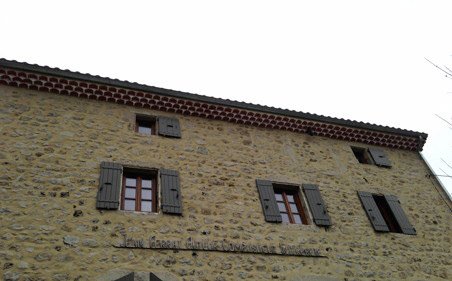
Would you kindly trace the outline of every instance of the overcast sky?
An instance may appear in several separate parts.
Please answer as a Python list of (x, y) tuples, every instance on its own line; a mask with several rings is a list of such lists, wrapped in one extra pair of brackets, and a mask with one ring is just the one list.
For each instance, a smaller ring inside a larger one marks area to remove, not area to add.
[[(452, 67), (452, 28), (451, 21), (452, 1), (381, 1), (262, 1), (243, 1), (88, 1), (2, 1), (0, 57), (99, 75), (194, 93), (373, 123), (428, 133), (429, 137), (423, 153), (438, 175), (452, 175), (452, 156), (452, 126), (446, 122), (452, 123), (452, 81), (423, 58), (428, 58), (438, 64)], [(440, 177), (446, 187), (452, 193), (452, 178)]]

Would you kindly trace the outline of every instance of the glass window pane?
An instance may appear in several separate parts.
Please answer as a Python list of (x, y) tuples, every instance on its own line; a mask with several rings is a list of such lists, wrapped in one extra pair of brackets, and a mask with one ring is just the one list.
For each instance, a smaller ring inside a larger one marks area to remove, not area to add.
[(148, 212), (152, 212), (152, 201), (142, 201), (141, 204), (141, 211)]
[(282, 195), (280, 194), (276, 194), (275, 192), (275, 197), (277, 201), (283, 201)]
[(134, 178), (126, 178), (126, 186), (135, 187), (136, 185), (136, 179)]
[(153, 134), (152, 133), (152, 129), (150, 127), (146, 127), (142, 125), (139, 125), (138, 128), (138, 132), (142, 134), (149, 135)]
[(301, 224), (302, 222), (301, 217), (298, 215), (294, 215), (293, 218), (294, 216), (294, 220), (296, 224)]
[(290, 204), (290, 208), (293, 213), (298, 213), (298, 209), (296, 205), (297, 204), (291, 203)]
[(292, 195), (287, 195), (287, 198), (289, 202), (294, 202), (292, 203), (296, 202), (294, 200), (294, 196)]
[(152, 200), (152, 190), (147, 190), (143, 189), (142, 192), (142, 199), (145, 199)]
[(134, 211), (135, 209), (135, 200), (127, 200), (126, 198), (124, 205), (124, 210)]
[(142, 182), (142, 187), (145, 188), (152, 188), (152, 180), (143, 179)]
[(287, 212), (286, 207), (284, 203), (279, 203), (278, 201), (277, 205), (278, 203), (278, 208), (279, 210), (285, 212), (286, 210)]
[(284, 222), (289, 222), (289, 219), (288, 214), (282, 213), (281, 214), (283, 223)]
[(135, 198), (136, 196), (136, 189), (134, 188), (126, 188), (125, 193), (125, 198)]

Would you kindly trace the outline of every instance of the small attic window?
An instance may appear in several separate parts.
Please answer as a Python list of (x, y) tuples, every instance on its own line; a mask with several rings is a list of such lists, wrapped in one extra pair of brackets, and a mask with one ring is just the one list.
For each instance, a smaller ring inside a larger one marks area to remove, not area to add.
[(356, 158), (359, 162), (359, 163), (366, 164), (373, 164), (373, 163), (367, 149), (358, 147), (354, 147), (352, 146), (351, 148)]
[(137, 132), (144, 135), (152, 135), (156, 134), (156, 118), (148, 116), (136, 115), (136, 132)]

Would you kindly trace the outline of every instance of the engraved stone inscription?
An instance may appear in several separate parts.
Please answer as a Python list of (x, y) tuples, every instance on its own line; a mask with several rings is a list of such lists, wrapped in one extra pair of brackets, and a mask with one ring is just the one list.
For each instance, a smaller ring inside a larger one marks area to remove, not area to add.
[(320, 249), (314, 248), (305, 248), (300, 245), (291, 245), (279, 244), (278, 246), (266, 244), (238, 242), (232, 242), (225, 240), (219, 240), (197, 239), (190, 237), (185, 240), (158, 239), (154, 236), (150, 236), (148, 240), (131, 238), (124, 234), (123, 239), (119, 244), (114, 245), (114, 247), (121, 248), (157, 249), (188, 250), (213, 251), (243, 253), (266, 254), (276, 255), (297, 256), (324, 257), (321, 253)]

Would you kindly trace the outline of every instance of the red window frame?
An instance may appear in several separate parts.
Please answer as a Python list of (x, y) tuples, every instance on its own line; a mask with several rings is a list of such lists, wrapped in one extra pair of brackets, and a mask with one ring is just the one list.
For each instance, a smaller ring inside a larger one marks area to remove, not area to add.
[[(293, 187), (290, 188), (282, 186), (274, 186), (275, 199), (281, 214), (287, 214), (290, 224), (305, 224), (305, 225), (309, 224), (309, 221), (306, 210), (301, 202), (299, 188)], [(296, 215), (300, 215), (301, 223), (297, 223), (295, 219)], [(295, 204), (297, 210), (296, 212), (292, 210), (291, 204)], [(285, 208), (284, 210), (281, 210), (279, 203), (283, 203)], [(290, 202), (289, 196), (292, 196), (294, 202)], [(277, 195), (281, 195), (281, 200), (279, 199)]]
[[(156, 174), (154, 173), (124, 172), (123, 176), (121, 196), (121, 210), (125, 210), (125, 200), (135, 200), (135, 211), (142, 211), (142, 203), (143, 201), (147, 202), (151, 202), (151, 211), (143, 211), (144, 212), (158, 212), (157, 203), (158, 195), (157, 197), (158, 190), (157, 185)], [(151, 190), (152, 193), (151, 198), (153, 199), (143, 199), (142, 194), (143, 190)], [(126, 197), (126, 188), (135, 188), (135, 197)], [(136, 186), (126, 186), (126, 179), (136, 179)], [(151, 188), (143, 187), (143, 180), (151, 180)], [(126, 211), (132, 211), (131, 209)]]

